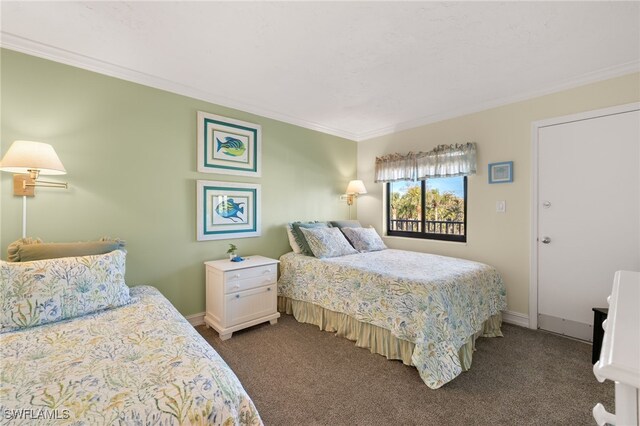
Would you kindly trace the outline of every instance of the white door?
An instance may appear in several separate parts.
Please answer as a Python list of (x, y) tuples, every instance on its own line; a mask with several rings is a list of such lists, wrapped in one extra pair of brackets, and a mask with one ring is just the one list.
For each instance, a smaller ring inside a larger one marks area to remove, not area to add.
[(640, 270), (640, 112), (636, 109), (631, 111), (538, 127), (538, 170), (537, 225), (538, 328), (586, 340), (592, 340), (593, 307), (607, 307), (615, 270)]

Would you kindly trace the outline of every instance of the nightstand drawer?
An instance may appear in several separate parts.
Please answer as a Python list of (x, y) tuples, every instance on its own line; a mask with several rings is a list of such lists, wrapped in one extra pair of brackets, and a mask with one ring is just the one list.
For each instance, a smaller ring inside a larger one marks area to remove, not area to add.
[(229, 327), (269, 315), (276, 311), (277, 297), (276, 292), (276, 283), (269, 286), (258, 288), (237, 293), (229, 294), (225, 296), (226, 308), (226, 325)]
[(270, 273), (265, 273), (264, 276), (257, 276), (249, 278), (243, 279), (238, 279), (230, 281), (225, 282), (224, 294), (239, 292), (276, 283), (277, 279), (277, 275), (274, 271)]
[(241, 269), (230, 271), (224, 272), (224, 278), (227, 283), (240, 280), (256, 277), (270, 276), (277, 273), (277, 264), (268, 265), (250, 268)]

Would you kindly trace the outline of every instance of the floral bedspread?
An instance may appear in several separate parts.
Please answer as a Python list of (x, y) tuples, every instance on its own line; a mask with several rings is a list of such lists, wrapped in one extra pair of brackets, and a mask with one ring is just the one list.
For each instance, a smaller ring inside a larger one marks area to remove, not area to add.
[(292, 253), (281, 256), (281, 276), (278, 282), (278, 294), (296, 300), (309, 302), (330, 310), (346, 314), (360, 321), (388, 329), (395, 337), (415, 343), (412, 360), (423, 380), (431, 388), (439, 388), (462, 372), (458, 351), (469, 337), (482, 329), (484, 321), (506, 308), (506, 293), (502, 277), (493, 267), (473, 261), (422, 253), (388, 249), (380, 251), (323, 259)]
[(65, 424), (84, 425), (107, 424), (167, 425), (189, 424), (262, 425), (257, 410), (235, 375), (225, 362), (162, 295), (152, 286), (131, 287), (131, 296), (136, 300), (128, 305), (73, 319), (0, 335), (0, 424)]

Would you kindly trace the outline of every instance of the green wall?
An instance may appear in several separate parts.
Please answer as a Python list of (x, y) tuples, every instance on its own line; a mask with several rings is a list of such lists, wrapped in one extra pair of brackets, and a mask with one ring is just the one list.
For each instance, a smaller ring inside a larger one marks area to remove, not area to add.
[[(1, 150), (2, 156), (15, 139), (36, 140), (52, 144), (69, 173), (51, 180), (69, 181), (69, 190), (37, 188), (35, 198), (28, 199), (28, 236), (39, 237), (48, 243), (93, 240), (103, 236), (119, 237), (127, 241), (128, 254), (126, 279), (129, 285), (148, 284), (155, 286), (185, 315), (204, 312), (204, 261), (225, 257), (229, 241), (236, 244), (241, 255), (258, 254), (275, 258), (290, 250), (283, 224), (289, 221), (347, 219), (349, 207), (338, 199), (349, 181), (356, 176), (356, 142), (258, 116), (3, 49), (1, 53)], [(260, 183), (262, 187), (262, 237), (231, 240), (196, 242), (196, 179)], [(262, 178), (252, 178), (196, 172), (196, 114), (199, 110), (262, 125)], [(0, 240), (4, 260), (8, 244), (21, 237), (22, 198), (12, 195), (12, 174), (1, 173), (0, 208)]]

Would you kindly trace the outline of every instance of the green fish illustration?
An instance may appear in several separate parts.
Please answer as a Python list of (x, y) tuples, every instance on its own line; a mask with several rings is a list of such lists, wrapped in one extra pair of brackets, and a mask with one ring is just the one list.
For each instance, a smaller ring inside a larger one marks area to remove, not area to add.
[(226, 136), (224, 142), (217, 138), (216, 137), (217, 145), (216, 153), (222, 149), (224, 153), (230, 156), (241, 156), (245, 152), (246, 148), (245, 144), (240, 140), (234, 137)]

